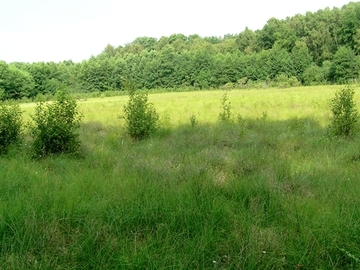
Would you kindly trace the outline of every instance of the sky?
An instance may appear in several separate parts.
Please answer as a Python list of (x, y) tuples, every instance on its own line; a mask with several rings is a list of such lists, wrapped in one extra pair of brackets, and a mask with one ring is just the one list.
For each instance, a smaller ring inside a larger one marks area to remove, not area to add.
[(138, 37), (154, 37), (158, 39), (163, 36), (180, 33), (185, 35), (216, 36), (222, 37), (226, 34), (236, 34), (241, 32), (247, 27), (253, 30), (262, 29), (268, 20), (273, 17), (281, 19), (299, 14), (304, 14), (308, 11), (315, 12), (320, 9), (338, 7), (348, 4), (350, 0), (248, 0), (244, 1), (238, 0), (152, 0), (39, 0), (0, 0), (0, 59), (8, 63), (15, 62), (43, 62), (71, 60), (77, 62), (88, 59), (101, 53), (108, 43), (116, 47), (131, 42)]

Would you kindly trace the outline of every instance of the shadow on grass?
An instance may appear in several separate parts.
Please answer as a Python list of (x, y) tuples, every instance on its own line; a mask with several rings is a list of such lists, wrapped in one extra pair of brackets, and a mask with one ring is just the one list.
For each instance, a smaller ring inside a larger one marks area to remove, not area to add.
[(132, 145), (133, 151), (139, 153), (144, 159), (144, 163), (151, 163), (150, 169), (156, 168), (162, 163), (166, 163), (169, 169), (179, 167), (179, 161), (188, 167), (201, 168), (208, 170), (221, 170), (236, 176), (248, 175), (260, 171), (269, 164), (290, 162), (290, 159), (309, 155), (325, 145), (328, 141), (325, 130), (314, 121), (310, 119), (293, 119), (285, 121), (269, 121), (265, 119), (252, 120), (244, 119), (240, 123), (222, 122), (211, 124), (181, 125), (164, 134), (160, 131), (151, 138)]

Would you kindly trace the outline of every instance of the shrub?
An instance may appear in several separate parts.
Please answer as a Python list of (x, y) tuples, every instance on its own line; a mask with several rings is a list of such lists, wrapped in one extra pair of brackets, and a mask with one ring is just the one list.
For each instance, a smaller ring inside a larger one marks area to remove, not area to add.
[(356, 109), (356, 105), (354, 99), (354, 94), (355, 92), (353, 87), (348, 85), (335, 93), (335, 98), (332, 99), (330, 103), (332, 115), (332, 119), (328, 131), (330, 136), (345, 136), (354, 135), (356, 131), (356, 125), (358, 121), (358, 110)]
[(2, 104), (0, 107), (0, 154), (6, 153), (10, 145), (19, 142), (22, 127), (22, 123), (21, 112), (19, 105), (6, 105)]
[(243, 89), (248, 88), (247, 81), (248, 83), (248, 79), (247, 77), (243, 77), (243, 78), (237, 80), (237, 83), (235, 87), (239, 89)]
[(286, 88), (290, 87), (289, 81), (287, 80), (289, 80), (288, 76), (284, 73), (281, 73), (277, 75), (275, 79), (276, 85), (277, 87), (282, 88)]
[(148, 137), (157, 130), (159, 122), (159, 116), (156, 111), (152, 104), (148, 102), (148, 93), (140, 93), (134, 90), (129, 92), (129, 99), (128, 103), (124, 107), (125, 119), (127, 132), (132, 138), (136, 140), (140, 140)]
[(191, 126), (194, 127), (198, 124), (198, 120), (197, 120), (195, 115), (193, 115), (195, 114), (191, 115), (190, 120)]
[(231, 82), (230, 82), (226, 83), (226, 84), (219, 87), (221, 91), (222, 90), (230, 90), (235, 88), (235, 84)]
[(294, 76), (290, 76), (292, 77), (289, 77), (288, 82), (291, 87), (296, 87), (301, 85), (301, 84), (298, 79)]
[(49, 154), (72, 153), (76, 153), (80, 145), (79, 136), (76, 131), (80, 125), (81, 116), (78, 110), (76, 101), (70, 97), (66, 92), (59, 92), (54, 102), (46, 104), (43, 102), (39, 102), (36, 108), (35, 115), (31, 116), (34, 122), (30, 127), (31, 136), (33, 137), (33, 144), (34, 156), (38, 158), (43, 157)]
[(221, 99), (222, 111), (219, 115), (219, 120), (222, 121), (229, 121), (231, 118), (231, 103), (232, 102), (228, 101), (227, 93), (225, 93)]
[(305, 69), (303, 76), (304, 85), (320, 85), (325, 83), (326, 81), (323, 70), (323, 68), (319, 67), (314, 64)]

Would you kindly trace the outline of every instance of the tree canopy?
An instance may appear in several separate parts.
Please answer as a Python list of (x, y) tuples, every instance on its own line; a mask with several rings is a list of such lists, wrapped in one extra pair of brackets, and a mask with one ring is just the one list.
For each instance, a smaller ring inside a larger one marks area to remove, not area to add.
[(101, 53), (79, 63), (65, 61), (58, 63), (10, 63), (0, 62), (0, 99), (10, 99), (32, 98), (38, 95), (53, 94), (56, 90), (65, 86), (74, 91), (89, 92), (93, 91), (124, 90), (124, 79), (131, 79), (137, 88), (144, 89), (164, 88), (169, 89), (183, 88), (190, 89), (218, 88), (223, 86), (246, 87), (250, 85), (275, 85), (286, 78), (305, 85), (332, 83), (344, 83), (358, 80), (360, 67), (360, 2), (351, 2), (341, 8), (327, 8), (313, 12), (309, 12), (284, 19), (270, 18), (261, 30), (254, 31), (248, 28), (237, 34), (227, 34), (222, 37), (193, 35), (187, 36), (179, 33), (157, 39), (153, 37), (138, 37), (132, 42), (118, 47), (108, 44)]

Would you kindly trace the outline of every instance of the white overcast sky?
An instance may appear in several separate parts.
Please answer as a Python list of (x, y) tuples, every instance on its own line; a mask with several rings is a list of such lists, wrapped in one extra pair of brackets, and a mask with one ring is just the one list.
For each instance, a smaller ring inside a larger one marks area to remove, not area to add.
[(158, 38), (177, 33), (181, 33), (186, 35), (197, 34), (201, 36), (223, 36), (228, 33), (233, 34), (240, 33), (247, 27), (253, 30), (261, 29), (271, 17), (282, 19), (298, 14), (305, 14), (307, 10), (313, 12), (326, 7), (341, 7), (351, 0), (250, 0), (243, 1), (239, 0), (181, 0), (73, 0), (0, 0), (0, 59), (8, 63), (16, 61), (23, 62), (56, 61), (71, 60), (79, 62), (100, 53), (108, 43), (116, 47), (133, 41), (135, 38), (145, 36)]

